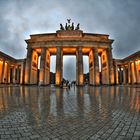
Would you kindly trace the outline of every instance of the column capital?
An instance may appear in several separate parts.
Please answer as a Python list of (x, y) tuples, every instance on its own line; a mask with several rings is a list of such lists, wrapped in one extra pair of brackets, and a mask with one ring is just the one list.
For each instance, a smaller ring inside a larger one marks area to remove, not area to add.
[(98, 50), (98, 48), (97, 47), (93, 47), (92, 50)]
[(26, 49), (28, 50), (26, 51), (32, 51), (34, 49), (32, 48), (28, 45)]

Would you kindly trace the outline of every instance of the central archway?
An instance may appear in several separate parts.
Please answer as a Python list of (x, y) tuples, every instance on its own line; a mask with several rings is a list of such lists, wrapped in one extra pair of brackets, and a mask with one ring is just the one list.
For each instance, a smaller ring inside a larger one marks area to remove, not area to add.
[(89, 84), (89, 56), (85, 55), (83, 55), (83, 68), (84, 80), (84, 84)]
[(66, 81), (67, 80), (71, 82), (72, 81), (76, 81), (76, 56), (74, 55), (64, 55), (63, 58), (63, 77)]

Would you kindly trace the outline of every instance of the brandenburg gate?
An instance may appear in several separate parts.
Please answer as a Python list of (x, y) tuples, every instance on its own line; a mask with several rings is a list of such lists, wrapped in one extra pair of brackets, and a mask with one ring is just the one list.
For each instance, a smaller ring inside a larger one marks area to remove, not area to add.
[[(114, 71), (112, 55), (112, 48), (111, 46), (113, 42), (113, 40), (109, 39), (109, 35), (103, 34), (84, 33), (81, 29), (80, 31), (79, 23), (76, 27), (74, 27), (74, 23), (71, 24), (69, 19), (67, 24), (66, 22), (66, 24), (64, 28), (62, 24), (60, 24), (60, 30), (56, 31), (56, 33), (40, 34), (30, 35), (30, 39), (26, 40), (27, 46), (27, 55), (25, 69), (25, 74), (24, 81), (25, 79), (25, 84), (33, 84), (46, 85), (50, 84), (50, 56), (52, 55), (56, 55), (56, 74), (55, 83), (56, 85), (60, 85), (63, 77), (63, 55), (76, 55), (76, 84), (79, 85), (83, 85), (84, 80), (83, 73), (83, 55), (85, 55), (89, 56), (89, 84), (91, 85), (110, 84), (114, 84)], [(40, 55), (40, 69), (38, 74), (38, 61)], [(101, 70), (99, 73), (99, 57), (100, 59), (101, 66)]]

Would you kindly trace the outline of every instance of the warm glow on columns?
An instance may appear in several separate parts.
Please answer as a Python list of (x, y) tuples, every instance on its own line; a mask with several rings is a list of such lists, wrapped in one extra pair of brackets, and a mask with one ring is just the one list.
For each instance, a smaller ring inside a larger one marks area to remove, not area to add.
[(99, 84), (100, 83), (100, 79), (99, 74), (96, 74), (96, 77), (95, 81), (96, 79), (96, 84)]
[(7, 66), (7, 62), (5, 62), (6, 67)]
[(80, 84), (83, 84), (83, 75), (81, 73), (80, 78)]
[(59, 72), (56, 72), (56, 84), (60, 84), (61, 80), (60, 82), (60, 76)]
[(43, 79), (43, 71), (40, 71), (40, 74), (39, 81), (41, 81), (42, 83)]

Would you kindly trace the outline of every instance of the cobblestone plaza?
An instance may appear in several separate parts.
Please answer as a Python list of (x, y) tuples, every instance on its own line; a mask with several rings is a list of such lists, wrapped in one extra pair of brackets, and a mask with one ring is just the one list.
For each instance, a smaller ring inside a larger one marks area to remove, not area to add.
[(73, 86), (70, 90), (57, 87), (53, 87), (49, 86), (48, 87), (28, 86), (2, 86), (0, 89), (0, 139), (19, 140), (37, 139), (42, 140), (94, 140), (98, 139), (99, 140), (103, 139), (112, 140), (119, 140), (123, 139), (130, 140), (128, 139), (136, 140), (140, 140), (140, 87), (128, 86), (105, 86), (93, 87), (89, 86), (79, 87), (75, 87)]

